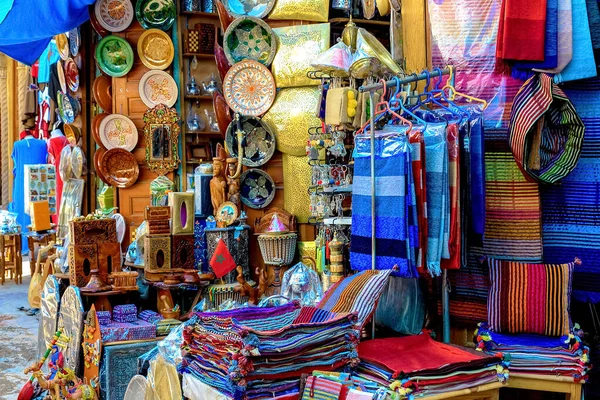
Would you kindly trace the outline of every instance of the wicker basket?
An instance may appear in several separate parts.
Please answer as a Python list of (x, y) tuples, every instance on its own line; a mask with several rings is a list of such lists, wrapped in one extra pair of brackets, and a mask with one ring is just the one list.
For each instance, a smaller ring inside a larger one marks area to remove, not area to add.
[(261, 235), (258, 237), (258, 241), (265, 264), (270, 265), (287, 265), (292, 264), (295, 253), (297, 238), (297, 233), (286, 233), (288, 234), (272, 235)]

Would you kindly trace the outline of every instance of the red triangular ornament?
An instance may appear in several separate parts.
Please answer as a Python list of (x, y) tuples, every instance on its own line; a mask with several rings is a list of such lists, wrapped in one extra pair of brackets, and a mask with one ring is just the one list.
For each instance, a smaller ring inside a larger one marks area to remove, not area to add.
[(225, 243), (221, 238), (217, 245), (214, 253), (211, 259), (209, 264), (215, 274), (216, 278), (221, 278), (236, 268), (236, 264)]

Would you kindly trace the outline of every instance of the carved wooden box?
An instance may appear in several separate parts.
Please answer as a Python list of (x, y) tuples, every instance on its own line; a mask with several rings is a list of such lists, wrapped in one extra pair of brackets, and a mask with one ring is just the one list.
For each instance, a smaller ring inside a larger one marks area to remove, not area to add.
[(144, 216), (147, 221), (156, 220), (169, 220), (171, 216), (171, 208), (168, 206), (149, 206), (145, 208)]
[(99, 219), (72, 221), (70, 224), (70, 239), (72, 244), (82, 245), (83, 244), (94, 244), (110, 242), (117, 242), (116, 224), (116, 220), (109, 218)]
[(145, 249), (144, 256), (144, 265), (146, 270), (167, 270), (172, 268), (171, 253), (171, 237), (167, 236), (166, 237), (162, 236), (158, 237), (146, 236), (144, 239), (145, 243), (144, 244)]
[(145, 218), (147, 222), (148, 228), (148, 235), (155, 236), (170, 235), (171, 231), (170, 223), (171, 213), (171, 208), (168, 206), (150, 206), (145, 208)]
[(195, 269), (194, 246), (194, 234), (186, 235), (172, 235), (172, 256), (173, 266), (177, 268), (190, 269)]
[[(98, 268), (97, 245), (93, 244), (86, 244), (82, 245), (74, 244), (70, 244), (68, 251), (69, 273), (70, 285), (80, 287), (84, 287), (89, 281), (91, 276), (90, 271)], [(103, 281), (106, 283), (108, 278), (107, 270), (101, 271), (100, 269), (99, 274)]]
[(172, 213), (171, 234), (193, 234), (194, 228), (194, 194), (186, 192), (172, 192), (168, 194), (168, 202), (172, 209)]
[(108, 275), (114, 272), (119, 272), (122, 270), (122, 266), (121, 245), (117, 242), (114, 243), (109, 242), (105, 243), (98, 243), (98, 267), (100, 271), (106, 271)]

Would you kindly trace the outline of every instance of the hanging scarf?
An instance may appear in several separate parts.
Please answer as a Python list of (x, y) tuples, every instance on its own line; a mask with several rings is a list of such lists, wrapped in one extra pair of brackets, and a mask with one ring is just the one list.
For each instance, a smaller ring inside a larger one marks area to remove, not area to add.
[(496, 52), (496, 58), (503, 60), (544, 61), (545, 45), (546, 18), (547, 0), (530, 0), (526, 2), (519, 0), (503, 0), (499, 25)]
[(572, 0), (558, 0), (558, 39), (557, 62), (556, 68), (548, 69), (535, 69), (536, 72), (559, 73), (569, 64), (572, 58), (573, 44), (572, 12)]
[(426, 272), (426, 259), (428, 231), (427, 224), (426, 195), (426, 174), (425, 167), (426, 161), (425, 150), (425, 146), (423, 138), (423, 133), (413, 128), (410, 134), (410, 138), (412, 167), (417, 212), (419, 237), (418, 241), (419, 247), (417, 251), (417, 267), (419, 274), (424, 275)]
[(561, 73), (555, 76), (555, 82), (559, 83), (589, 78), (596, 76), (596, 66), (594, 57), (586, 5), (585, 0), (572, 0), (573, 54), (571, 62), (567, 65)]
[(460, 149), (459, 132), (457, 124), (450, 124), (447, 128), (447, 135), (448, 157), (449, 162), (448, 169), (449, 195), (450, 217), (448, 227), (448, 253), (443, 255), (441, 262), (441, 269), (459, 269), (461, 257), (461, 240), (460, 185)]

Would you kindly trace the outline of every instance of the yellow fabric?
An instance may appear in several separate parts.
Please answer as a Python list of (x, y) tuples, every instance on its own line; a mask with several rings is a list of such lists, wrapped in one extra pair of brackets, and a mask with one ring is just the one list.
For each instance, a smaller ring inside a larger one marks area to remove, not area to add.
[(182, 399), (182, 395), (181, 386), (176, 368), (173, 364), (167, 363), (165, 359), (160, 355), (150, 363), (150, 368), (148, 374), (148, 381), (154, 389), (158, 400)]
[(321, 53), (327, 50), (329, 46), (330, 28), (330, 24), (322, 24), (300, 25), (281, 28), (274, 28), (273, 31), (277, 37), (277, 52), (272, 64), (271, 69), (277, 88), (320, 85), (320, 81), (308, 78), (307, 73), (314, 69), (311, 64)]
[(311, 127), (316, 127), (321, 126), (321, 120), (315, 116), (315, 111), (317, 107), (320, 94), (320, 89), (317, 87), (303, 87), (299, 88), (289, 88), (280, 90), (273, 105), (270, 110), (266, 113), (262, 119), (276, 136), (277, 149), (283, 153), (296, 156), (302, 156), (306, 154), (306, 147), (309, 136), (307, 131)]
[(298, 20), (320, 22), (326, 22), (329, 18), (329, 0), (277, 0), (273, 9), (267, 18), (274, 20)]
[(299, 223), (307, 223), (310, 215), (310, 200), (308, 192), (308, 188), (311, 182), (312, 171), (306, 156), (300, 157), (292, 156), (287, 154), (283, 154), (284, 199), (284, 208), (288, 211), (296, 216)]

